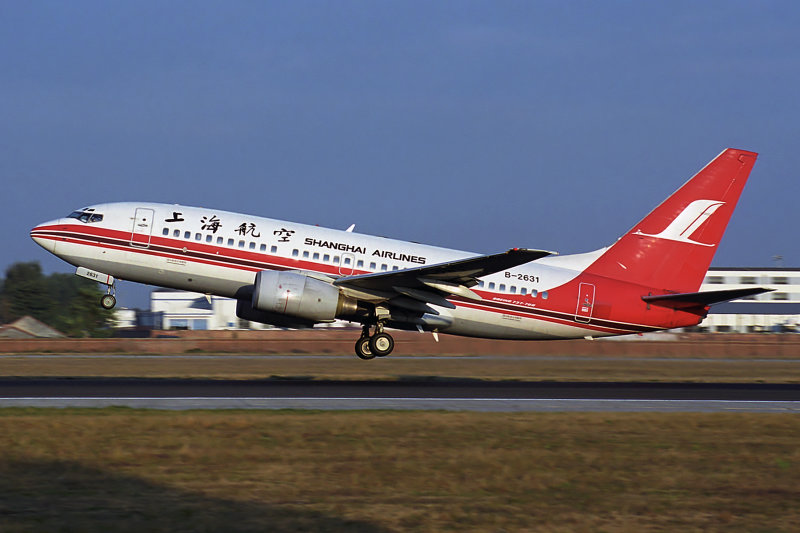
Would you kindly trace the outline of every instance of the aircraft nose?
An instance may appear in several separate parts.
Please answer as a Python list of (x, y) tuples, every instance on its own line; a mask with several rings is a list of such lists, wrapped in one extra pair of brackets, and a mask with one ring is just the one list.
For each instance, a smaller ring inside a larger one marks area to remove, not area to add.
[(58, 224), (61, 220), (54, 220), (47, 222), (38, 225), (31, 230), (30, 235), (33, 240), (48, 251), (55, 254), (57, 240), (51, 228)]

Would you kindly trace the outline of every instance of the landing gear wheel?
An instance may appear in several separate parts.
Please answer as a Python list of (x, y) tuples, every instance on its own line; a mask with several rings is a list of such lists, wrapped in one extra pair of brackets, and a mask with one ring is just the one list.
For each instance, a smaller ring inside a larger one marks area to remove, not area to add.
[(369, 348), (371, 353), (375, 356), (382, 357), (390, 354), (394, 347), (394, 340), (389, 334), (381, 332), (374, 335), (369, 339)]
[(361, 336), (358, 340), (355, 345), (355, 352), (358, 357), (364, 360), (369, 360), (375, 358), (376, 356), (370, 349), (370, 337), (366, 336)]
[(109, 310), (115, 307), (116, 303), (116, 299), (114, 295), (110, 294), (107, 294), (102, 296), (100, 303), (103, 308)]

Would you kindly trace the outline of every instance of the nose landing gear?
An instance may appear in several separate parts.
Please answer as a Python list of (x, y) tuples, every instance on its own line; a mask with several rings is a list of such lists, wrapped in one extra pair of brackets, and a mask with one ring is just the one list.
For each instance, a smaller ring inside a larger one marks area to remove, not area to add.
[(394, 345), (394, 340), (388, 333), (383, 332), (383, 326), (380, 322), (375, 325), (375, 333), (370, 336), (370, 326), (365, 324), (362, 328), (362, 333), (355, 345), (355, 352), (358, 357), (362, 359), (367, 360), (377, 357), (383, 357), (388, 355), (393, 351)]

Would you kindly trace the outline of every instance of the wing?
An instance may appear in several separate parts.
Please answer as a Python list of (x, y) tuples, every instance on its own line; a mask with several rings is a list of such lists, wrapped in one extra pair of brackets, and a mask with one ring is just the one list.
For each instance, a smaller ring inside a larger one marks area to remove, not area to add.
[(439, 314), (426, 304), (455, 308), (453, 304), (446, 300), (446, 296), (455, 295), (480, 300), (480, 297), (469, 288), (478, 284), (478, 278), (539, 259), (554, 253), (547, 251), (515, 248), (499, 254), (478, 256), (465, 259), (389, 272), (384, 272), (342, 277), (337, 279), (333, 283), (355, 298), (375, 302), (388, 301), (392, 305), (419, 312)]

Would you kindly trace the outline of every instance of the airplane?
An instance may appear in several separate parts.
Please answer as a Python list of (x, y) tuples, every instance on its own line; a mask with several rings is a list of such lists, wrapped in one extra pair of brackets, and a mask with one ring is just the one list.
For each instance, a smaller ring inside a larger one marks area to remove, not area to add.
[(366, 360), (391, 354), (395, 341), (386, 329), (416, 330), (455, 335), (486, 338), (527, 340), (593, 338), (695, 326), (705, 318), (712, 304), (769, 291), (761, 287), (698, 292), (758, 154), (750, 151), (726, 149), (609, 247), (574, 255), (559, 255), (550, 251), (521, 248), (485, 255), (355, 233), (352, 226), (339, 230), (206, 208), (146, 202), (103, 203), (76, 210), (66, 217), (39, 224), (29, 233), (36, 243), (77, 268), (75, 273), (108, 286), (100, 304), (107, 309), (114, 308), (116, 280), (125, 280), (237, 299), (237, 317), (281, 327), (304, 328), (341, 319), (361, 324), (362, 331), (355, 345), (356, 356)]

